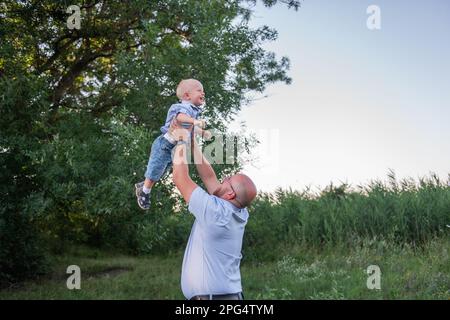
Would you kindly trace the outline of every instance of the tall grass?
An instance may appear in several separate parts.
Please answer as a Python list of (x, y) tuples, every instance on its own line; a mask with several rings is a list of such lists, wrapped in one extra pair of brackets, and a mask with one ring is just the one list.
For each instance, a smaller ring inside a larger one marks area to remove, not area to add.
[[(250, 217), (244, 238), (242, 271), (247, 298), (281, 299), (412, 298), (448, 298), (449, 270), (448, 257), (450, 240), (450, 177), (446, 183), (434, 175), (415, 181), (411, 179), (397, 180), (391, 171), (386, 182), (372, 181), (367, 186), (331, 185), (318, 192), (285, 190), (260, 194), (249, 209)], [(165, 214), (161, 212), (152, 222), (139, 229), (138, 240), (142, 248), (138, 253), (152, 256), (117, 257), (115, 253), (98, 265), (96, 253), (91, 256), (84, 251), (61, 258), (55, 279), (25, 286), (23, 290), (14, 291), (6, 290), (0, 291), (0, 299), (15, 297), (22, 298), (79, 298), (83, 299), (114, 298), (183, 298), (179, 289), (179, 274), (183, 253), (194, 217), (190, 214)], [(80, 265), (85, 275), (92, 277), (83, 285), (86, 290), (77, 293), (69, 292), (65, 286), (65, 267), (70, 264)], [(369, 292), (365, 285), (367, 276), (364, 269), (371, 264), (378, 264), (383, 270), (383, 290), (377, 293)], [(111, 282), (106, 277), (117, 277), (117, 282)]]
[(397, 181), (392, 170), (388, 175), (388, 182), (372, 181), (366, 186), (358, 186), (353, 188), (346, 184), (335, 186), (331, 185), (316, 194), (308, 190), (302, 192), (278, 189), (274, 194), (264, 193), (259, 196), (250, 209), (251, 215), (245, 237), (246, 246), (266, 248), (279, 244), (283, 245), (296, 244), (316, 246), (331, 245), (356, 246), (366, 239), (378, 239), (398, 243), (406, 243), (416, 246), (423, 244), (430, 239), (448, 234), (450, 230), (447, 226), (450, 222), (450, 180), (444, 183), (435, 173), (416, 181), (410, 178)]
[[(450, 295), (450, 266), (449, 262), (450, 243), (444, 239), (437, 239), (428, 242), (419, 250), (407, 245), (400, 246), (386, 241), (377, 241), (367, 240), (359, 247), (348, 249), (332, 247), (318, 250), (308, 246), (290, 246), (274, 251), (276, 255), (272, 261), (260, 260), (251, 262), (245, 261), (241, 266), (242, 282), (245, 299), (448, 299)], [(8, 299), (184, 299), (180, 286), (180, 276), (183, 257), (183, 250), (162, 256), (131, 256), (112, 251), (107, 251), (81, 247), (74, 247), (61, 256), (54, 256), (54, 265), (51, 273), (34, 280), (13, 285), (7, 288), (0, 289), (0, 300)], [(68, 265), (77, 264), (81, 270), (81, 290), (68, 290), (66, 284), (68, 276), (66, 272)], [(377, 264), (381, 270), (381, 290), (371, 290), (367, 289), (367, 266)]]

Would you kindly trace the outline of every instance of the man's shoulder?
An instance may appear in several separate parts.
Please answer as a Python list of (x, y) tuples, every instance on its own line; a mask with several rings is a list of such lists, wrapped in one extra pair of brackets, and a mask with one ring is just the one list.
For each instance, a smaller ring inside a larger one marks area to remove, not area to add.
[(236, 207), (230, 202), (214, 195), (209, 194), (206, 190), (199, 186), (197, 186), (192, 193), (189, 204), (190, 207), (196, 207), (202, 205), (207, 205), (209, 211), (219, 211), (224, 213), (227, 212), (233, 212), (246, 209), (240, 209)]
[(210, 195), (210, 194), (205, 191), (202, 187), (198, 186), (193, 190), (190, 200), (190, 202), (195, 201), (203, 201), (213, 196)]
[(227, 201), (216, 196), (208, 194), (204, 189), (198, 186), (192, 193), (189, 203), (189, 210), (202, 224), (205, 223), (209, 225), (223, 225), (227, 224), (230, 220), (233, 213), (232, 208), (228, 205), (228, 201)]
[(214, 210), (218, 208), (223, 207), (222, 201), (224, 201), (224, 200), (215, 196), (210, 194), (201, 187), (197, 186), (193, 191), (190, 198), (189, 205), (190, 210), (191, 208), (195, 210), (195, 208), (204, 208), (204, 209), (208, 208), (208, 210)]

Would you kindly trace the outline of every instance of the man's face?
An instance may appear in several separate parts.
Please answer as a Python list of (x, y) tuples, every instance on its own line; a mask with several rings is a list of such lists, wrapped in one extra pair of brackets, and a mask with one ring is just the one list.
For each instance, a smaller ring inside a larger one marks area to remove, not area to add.
[(226, 200), (231, 200), (241, 208), (245, 207), (242, 204), (238, 199), (238, 195), (236, 194), (237, 186), (237, 185), (239, 181), (239, 176), (237, 175), (232, 175), (234, 176), (225, 177), (220, 185), (212, 194), (216, 196)]
[(228, 176), (223, 179), (221, 184), (220, 185), (213, 193), (215, 196), (228, 200), (234, 195), (233, 180), (234, 176)]
[(200, 84), (194, 84), (190, 89), (186, 94), (187, 94), (188, 98), (189, 101), (196, 106), (199, 106), (205, 103), (205, 94), (203, 90), (203, 86)]
[(212, 194), (216, 196), (225, 200), (231, 201), (239, 207), (242, 208), (246, 207), (256, 196), (257, 192), (256, 187), (251, 179), (245, 175), (239, 173), (234, 175), (230, 176), (224, 178), (219, 186)]

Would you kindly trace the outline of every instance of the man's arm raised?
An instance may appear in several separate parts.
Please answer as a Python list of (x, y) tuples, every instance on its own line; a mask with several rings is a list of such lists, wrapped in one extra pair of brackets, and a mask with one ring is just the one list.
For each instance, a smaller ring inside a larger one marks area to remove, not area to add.
[[(187, 150), (187, 143), (179, 143), (174, 147), (173, 168), (173, 179), (174, 183), (187, 203), (189, 203), (192, 193), (197, 187), (197, 184), (193, 182), (189, 175), (189, 171), (186, 158)], [(183, 129), (176, 129), (175, 134), (176, 138), (180, 137), (183, 141), (187, 141), (188, 134), (187, 130)]]
[(205, 157), (199, 147), (195, 138), (192, 138), (192, 149), (194, 157), (194, 161), (198, 172), (200, 177), (205, 185), (209, 194), (213, 194), (214, 191), (218, 188), (220, 184), (214, 171), (211, 165)]

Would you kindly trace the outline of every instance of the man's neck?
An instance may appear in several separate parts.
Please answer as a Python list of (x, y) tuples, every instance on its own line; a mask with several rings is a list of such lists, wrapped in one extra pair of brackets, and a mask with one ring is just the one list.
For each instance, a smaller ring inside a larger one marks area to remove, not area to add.
[(232, 199), (223, 199), (225, 200), (232, 204), (235, 207), (239, 209), (243, 209), (239, 203)]

